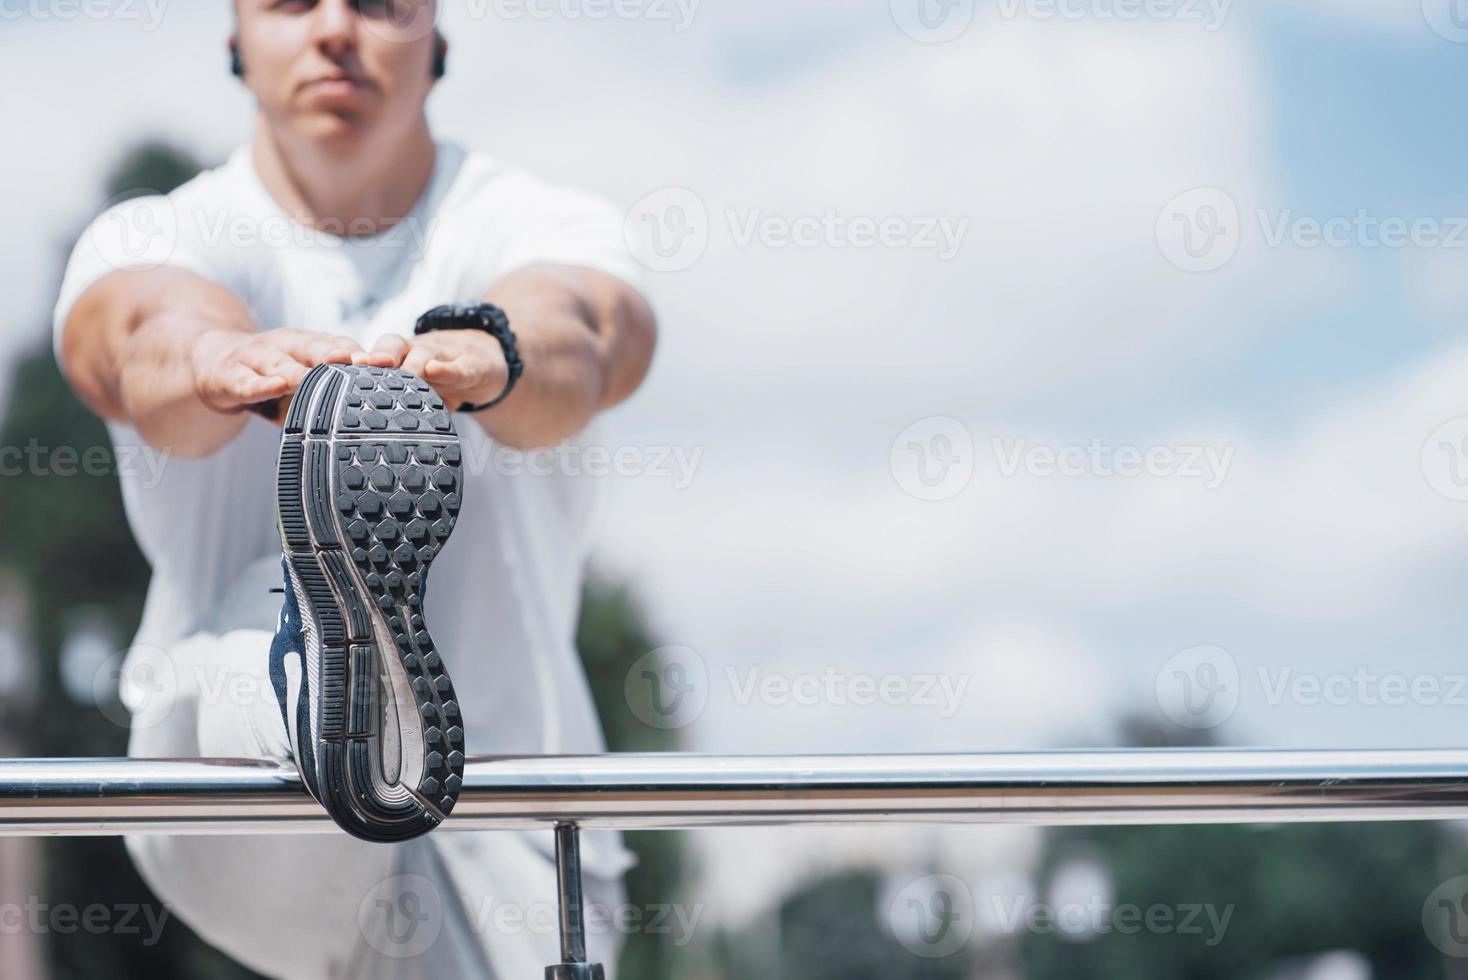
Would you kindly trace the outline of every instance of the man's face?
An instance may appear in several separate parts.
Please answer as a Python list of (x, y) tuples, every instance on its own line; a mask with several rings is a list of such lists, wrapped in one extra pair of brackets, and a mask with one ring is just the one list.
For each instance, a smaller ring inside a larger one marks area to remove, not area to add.
[(381, 126), (407, 122), (418, 114), (432, 86), (431, 69), (437, 40), (434, 28), (434, 0), (238, 0), (238, 42), (245, 69), (245, 84), (255, 93), (270, 122), (311, 138), (327, 139), (362, 135)]

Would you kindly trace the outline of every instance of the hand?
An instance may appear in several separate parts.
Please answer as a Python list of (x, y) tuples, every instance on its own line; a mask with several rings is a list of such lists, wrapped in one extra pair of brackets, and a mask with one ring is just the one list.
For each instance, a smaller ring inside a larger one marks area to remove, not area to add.
[(201, 401), (214, 411), (229, 414), (248, 408), (283, 427), (286, 412), (282, 411), (311, 368), (324, 363), (349, 363), (363, 350), (356, 341), (346, 337), (284, 328), (260, 332), (217, 330), (203, 334), (197, 339), (192, 355), (196, 391)]
[(379, 339), (370, 352), (359, 353), (352, 359), (358, 364), (399, 368), (420, 377), (434, 387), (451, 413), (464, 403), (479, 404), (491, 401), (502, 393), (507, 382), (508, 371), (501, 346), (494, 337), (480, 330), (438, 330), (412, 337), (389, 334)]

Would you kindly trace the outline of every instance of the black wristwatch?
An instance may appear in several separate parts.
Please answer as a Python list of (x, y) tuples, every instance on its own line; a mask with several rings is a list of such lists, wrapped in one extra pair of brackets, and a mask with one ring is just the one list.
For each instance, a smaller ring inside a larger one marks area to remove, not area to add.
[(510, 326), (507, 313), (489, 302), (470, 305), (446, 305), (433, 308), (421, 316), (415, 325), (414, 334), (419, 335), (440, 330), (476, 329), (488, 333), (498, 341), (502, 349), (508, 371), (506, 384), (502, 392), (491, 401), (476, 405), (467, 403), (459, 407), (458, 412), (477, 412), (489, 409), (499, 404), (509, 396), (523, 372), (524, 366), (517, 349), (516, 337)]

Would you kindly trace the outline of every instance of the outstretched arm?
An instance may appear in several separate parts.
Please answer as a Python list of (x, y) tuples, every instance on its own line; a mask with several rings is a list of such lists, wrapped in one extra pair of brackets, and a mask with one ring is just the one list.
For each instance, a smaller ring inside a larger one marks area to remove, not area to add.
[[(501, 405), (473, 416), (498, 443), (524, 450), (554, 445), (582, 431), (598, 413), (626, 400), (641, 384), (649, 369), (656, 342), (656, 321), (650, 306), (636, 290), (611, 275), (587, 268), (536, 264), (504, 276), (483, 297), (507, 312), (526, 369), (514, 392)], [(358, 362), (384, 357), (431, 382), (449, 407), (490, 401), (503, 391), (507, 371), (500, 346), (494, 338), (477, 330), (438, 331), (413, 338), (384, 336), (369, 354), (357, 355)]]
[(150, 446), (183, 457), (202, 457), (214, 453), (233, 440), (246, 425), (245, 407), (275, 402), (275, 421), (283, 422), (285, 400), (294, 392), (311, 366), (323, 362), (348, 363), (362, 348), (349, 338), (284, 329), (259, 332), (244, 304), (224, 287), (186, 270), (166, 266), (146, 271), (113, 271), (83, 291), (66, 317), (61, 340), (61, 367), (83, 402), (104, 419), (131, 423)]

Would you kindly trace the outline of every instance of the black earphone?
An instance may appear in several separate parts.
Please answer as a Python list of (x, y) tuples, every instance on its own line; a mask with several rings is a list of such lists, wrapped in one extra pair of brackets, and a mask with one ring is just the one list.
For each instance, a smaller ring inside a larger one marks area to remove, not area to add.
[[(447, 43), (441, 34), (436, 34), (434, 54), (431, 70), (432, 78), (436, 81), (445, 77), (447, 72)], [(233, 38), (229, 46), (230, 58), (230, 70), (232, 75), (237, 78), (243, 78), (245, 74), (245, 67), (239, 48), (238, 40)]]

